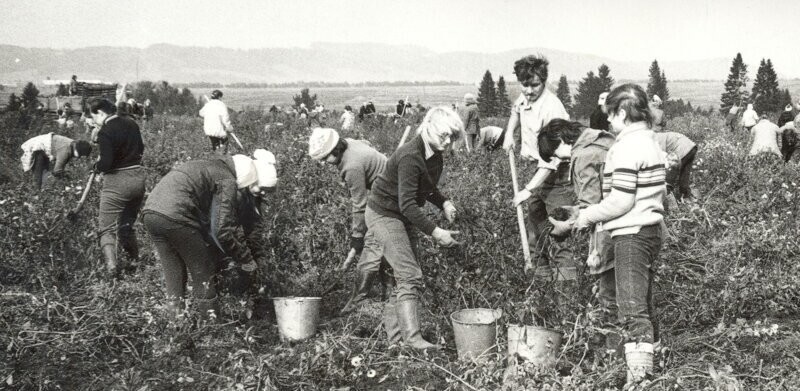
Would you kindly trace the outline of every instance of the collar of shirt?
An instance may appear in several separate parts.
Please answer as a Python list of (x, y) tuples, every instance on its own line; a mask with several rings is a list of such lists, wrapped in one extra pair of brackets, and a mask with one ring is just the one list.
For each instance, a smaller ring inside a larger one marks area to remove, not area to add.
[(115, 114), (113, 115), (108, 117), (104, 120), (103, 124), (105, 124), (112, 120), (113, 119), (118, 118), (117, 114)]
[(625, 137), (630, 134), (635, 132), (649, 129), (647, 123), (642, 121), (643, 122), (636, 122), (629, 125), (618, 134), (616, 138), (617, 142)]

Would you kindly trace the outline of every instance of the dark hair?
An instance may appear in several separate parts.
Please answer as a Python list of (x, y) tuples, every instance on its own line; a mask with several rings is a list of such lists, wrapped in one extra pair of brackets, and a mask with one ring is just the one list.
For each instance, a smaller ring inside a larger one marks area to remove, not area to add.
[(350, 105), (346, 105), (344, 108), (346, 109), (344, 110), (351, 111), (352, 111), (352, 107)]
[(342, 138), (340, 138), (336, 145), (332, 150), (329, 155), (332, 155), (336, 157), (336, 158), (340, 158), (345, 150), (347, 149), (348, 144), (346, 140)]
[(556, 150), (562, 142), (572, 145), (576, 142), (585, 127), (581, 123), (569, 121), (564, 119), (557, 118), (552, 120), (543, 127), (541, 129), (537, 137), (538, 151), (541, 158), (546, 162), (550, 162)]
[(79, 141), (75, 141), (75, 149), (78, 153), (79, 156), (89, 156), (91, 153), (92, 148), (90, 143), (84, 140), (77, 140)]
[(542, 55), (529, 55), (517, 60), (514, 64), (514, 72), (519, 82), (522, 82), (538, 75), (542, 82), (546, 81), (548, 77), (548, 69), (549, 61)]
[(211, 94), (211, 99), (218, 99), (222, 97), (223, 95), (223, 93), (219, 90), (213, 90)]
[(78, 77), (76, 75), (71, 75), (73, 76), (70, 78), (75, 79)]
[(647, 95), (643, 88), (637, 84), (629, 83), (614, 88), (609, 94), (606, 99), (606, 106), (608, 114), (618, 114), (620, 110), (624, 109), (627, 114), (626, 119), (631, 122), (646, 122), (649, 128), (653, 126), (653, 117), (649, 107)]
[(116, 113), (116, 107), (112, 102), (105, 98), (94, 98), (90, 100), (89, 109), (92, 114), (97, 114), (100, 110), (109, 115)]

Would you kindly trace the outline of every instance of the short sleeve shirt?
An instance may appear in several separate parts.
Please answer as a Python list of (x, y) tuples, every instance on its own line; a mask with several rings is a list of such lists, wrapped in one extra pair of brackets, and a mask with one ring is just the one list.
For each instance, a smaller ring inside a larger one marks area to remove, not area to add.
[(514, 112), (519, 114), (521, 134), (521, 145), (520, 154), (523, 159), (538, 161), (538, 167), (556, 170), (557, 166), (554, 161), (548, 162), (544, 162), (539, 155), (538, 148), (538, 135), (540, 130), (552, 120), (557, 118), (569, 120), (569, 116), (561, 101), (549, 89), (545, 88), (540, 98), (533, 102), (528, 102), (524, 94), (520, 94), (514, 104)]

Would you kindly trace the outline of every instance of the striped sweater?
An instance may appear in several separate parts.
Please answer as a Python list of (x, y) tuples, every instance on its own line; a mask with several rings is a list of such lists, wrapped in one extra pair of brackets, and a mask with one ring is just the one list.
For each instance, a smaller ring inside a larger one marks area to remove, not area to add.
[(612, 236), (638, 233), (641, 227), (660, 223), (663, 219), (663, 198), (666, 192), (665, 181), (665, 154), (654, 140), (654, 132), (647, 127), (646, 123), (640, 122), (630, 125), (617, 136), (615, 144), (608, 151), (605, 162), (602, 187), (603, 199), (599, 204), (590, 206), (583, 210), (581, 218), (590, 223), (602, 223), (602, 228), (610, 232)]

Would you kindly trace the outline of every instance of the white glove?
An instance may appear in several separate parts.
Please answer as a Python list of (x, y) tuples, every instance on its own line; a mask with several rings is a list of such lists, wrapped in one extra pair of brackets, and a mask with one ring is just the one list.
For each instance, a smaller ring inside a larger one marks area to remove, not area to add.
[(549, 216), (548, 218), (553, 227), (550, 234), (554, 236), (563, 236), (571, 233), (573, 226), (575, 222), (574, 220), (560, 221), (556, 220)]
[(581, 229), (588, 228), (590, 224), (585, 214), (581, 211), (582, 212), (579, 212), (574, 224), (575, 228), (580, 230)]
[(452, 223), (455, 221), (456, 217), (456, 209), (452, 202), (448, 200), (444, 202), (443, 207), (443, 211), (447, 220)]
[(601, 261), (598, 253), (597, 250), (593, 250), (589, 255), (586, 261), (587, 266), (591, 268), (595, 268), (600, 265), (600, 261)]
[(520, 205), (523, 202), (529, 199), (532, 195), (532, 194), (529, 190), (525, 189), (523, 189), (515, 194), (515, 195), (512, 202), (515, 207)]
[(460, 244), (452, 236), (460, 233), (460, 231), (454, 231), (446, 230), (436, 227), (431, 235), (436, 243), (441, 246), (447, 248), (456, 246)]

